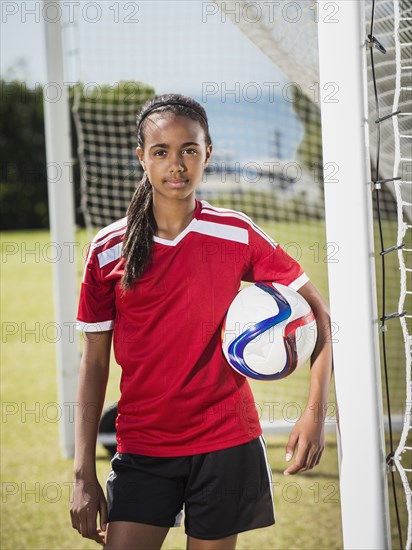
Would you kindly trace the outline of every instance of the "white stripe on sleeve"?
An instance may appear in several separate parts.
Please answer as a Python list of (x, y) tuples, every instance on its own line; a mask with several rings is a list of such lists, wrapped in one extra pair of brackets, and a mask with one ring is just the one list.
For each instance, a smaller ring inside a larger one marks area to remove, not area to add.
[(105, 331), (112, 330), (114, 326), (114, 320), (105, 321), (96, 323), (87, 323), (77, 320), (76, 323), (76, 329), (80, 331), (87, 332), (100, 332)]
[(111, 262), (115, 261), (120, 258), (122, 249), (122, 241), (112, 247), (107, 249), (102, 252), (98, 253), (97, 256), (100, 269), (106, 265)]
[(289, 285), (289, 287), (296, 291), (297, 291), (305, 284), (309, 281), (309, 277), (305, 274), (307, 273), (303, 273)]

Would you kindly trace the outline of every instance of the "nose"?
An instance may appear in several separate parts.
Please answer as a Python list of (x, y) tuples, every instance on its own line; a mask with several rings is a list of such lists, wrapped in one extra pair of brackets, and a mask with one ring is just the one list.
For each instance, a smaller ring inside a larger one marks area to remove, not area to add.
[(183, 156), (180, 152), (172, 153), (172, 151), (169, 155), (169, 171), (172, 173), (185, 171), (185, 167), (184, 163)]

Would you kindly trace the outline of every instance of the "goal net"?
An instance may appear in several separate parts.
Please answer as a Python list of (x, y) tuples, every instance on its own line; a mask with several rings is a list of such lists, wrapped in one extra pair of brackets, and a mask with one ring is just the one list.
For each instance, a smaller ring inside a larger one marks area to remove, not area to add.
[[(371, 49), (368, 65), (370, 127), (374, 126), (371, 138), (374, 145), (372, 149), (372, 174), (378, 208), (378, 220), (380, 239), (379, 249), (381, 260), (376, 262), (380, 277), (381, 323), (382, 338), (381, 342), (382, 362), (387, 373), (387, 401), (393, 409), (402, 404), (401, 433), (392, 438), (390, 433), (390, 452), (387, 465), (392, 472), (398, 470), (403, 487), (408, 518), (408, 525), (405, 543), (407, 549), (412, 547), (412, 375), (411, 370), (412, 338), (412, 313), (411, 309), (412, 279), (412, 91), (411, 83), (412, 69), (412, 7), (407, 0), (386, 0), (375, 3), (367, 2), (366, 19), (369, 24), (369, 45)], [(396, 219), (380, 220), (380, 203), (385, 204), (385, 199), (380, 200), (380, 194), (389, 191), (394, 195), (397, 211)], [(396, 273), (396, 277), (386, 276), (389, 272)]]
[[(241, 210), (250, 216), (293, 257), (300, 261), (316, 286), (327, 296), (327, 264), (339, 259), (338, 243), (325, 243), (323, 188), (325, 178), (333, 184), (337, 166), (322, 166), (317, 57), (316, 14), (311, 4), (295, 3), (281, 13), (283, 19), (277, 40), (287, 50), (279, 53), (280, 66), (274, 64), (271, 51), (273, 41), (271, 27), (266, 28), (266, 43), (257, 47), (236, 23), (236, 19), (264, 22), (279, 17), (257, 2), (252, 10), (236, 2), (235, 22), (216, 2), (162, 2), (99, 3), (99, 9), (86, 11), (65, 27), (68, 80), (78, 82), (70, 95), (81, 174), (81, 198), (78, 206), (92, 235), (97, 229), (123, 216), (135, 186), (142, 174), (135, 155), (135, 115), (147, 98), (156, 93), (177, 92), (192, 96), (204, 105), (208, 115), (214, 148), (213, 156), (198, 190), (198, 197), (216, 206)], [(305, 403), (310, 369), (304, 368), (291, 379), (278, 382), (276, 387), (254, 383), (255, 402), (262, 419), (272, 426), (282, 424), (289, 430), (300, 415)], [(303, 38), (305, 59), (299, 59), (298, 44)], [(328, 414), (333, 425), (335, 410), (332, 396)], [(331, 84), (329, 100), (333, 100), (337, 91)], [(294, 66), (293, 75), (285, 71), (290, 66)], [(165, 44), (170, 44), (170, 52), (164, 53)], [(230, 13), (230, 2), (225, 5)]]
[[(87, 2), (88, 9), (72, 13), (64, 29), (67, 79), (78, 84), (73, 90), (71, 103), (81, 170), (81, 198), (78, 206), (91, 234), (97, 229), (123, 216), (141, 172), (135, 156), (135, 116), (142, 104), (155, 93), (177, 92), (190, 95), (203, 104), (208, 115), (214, 148), (213, 157), (198, 190), (198, 197), (218, 206), (241, 210), (250, 216), (292, 256), (302, 264), (314, 284), (327, 297), (327, 269), (329, 264), (339, 262), (339, 243), (325, 241), (324, 187), (337, 181), (339, 167), (332, 162), (324, 164), (322, 158), (317, 24), (319, 19), (332, 25), (339, 23), (339, 3), (308, 0), (275, 2), (219, 1), (212, 2), (159, 0), (155, 2)], [(407, 153), (410, 142), (411, 95), (410, 82), (411, 11), (406, 0), (378, 0), (375, 16), (375, 34), (385, 46), (387, 53), (375, 62), (382, 116), (401, 109), (402, 114), (389, 120), (381, 128), (379, 180), (389, 180), (381, 185), (381, 215), (389, 243), (404, 244), (403, 249), (387, 255), (386, 296), (388, 311), (403, 311), (412, 287), (409, 263), (411, 247), (411, 155)], [(399, 457), (412, 445), (405, 426), (410, 420), (411, 387), (410, 374), (410, 309), (408, 314), (388, 325), (387, 347), (392, 415), (399, 420), (398, 428), (403, 429)], [(303, 368), (291, 378), (271, 384), (253, 383), (256, 405), (265, 425), (290, 428), (304, 409), (310, 369)], [(377, 142), (374, 138), (375, 99), (369, 74), (370, 147), (372, 170), (376, 169)], [(336, 82), (324, 83), (325, 102), (337, 103), (341, 92)], [(335, 403), (331, 394), (326, 423), (335, 424)], [(366, 22), (370, 22), (372, 0), (365, 0)], [(377, 262), (378, 295), (381, 291), (382, 272)], [(333, 340), (339, 341), (339, 326), (333, 326)], [(394, 173), (402, 175), (402, 180), (392, 181)]]

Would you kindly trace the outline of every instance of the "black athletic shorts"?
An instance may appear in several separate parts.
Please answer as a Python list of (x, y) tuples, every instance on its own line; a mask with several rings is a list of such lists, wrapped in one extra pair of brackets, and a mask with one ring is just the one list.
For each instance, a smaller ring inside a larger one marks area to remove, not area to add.
[(179, 526), (184, 513), (186, 534), (201, 539), (219, 539), (245, 531), (268, 526), (274, 524), (274, 517), (271, 470), (267, 462), (265, 440), (261, 436), (251, 442), (223, 450), (191, 456), (177, 457), (151, 457), (133, 454), (116, 453), (111, 463), (112, 468), (107, 481), (107, 495), (109, 514), (109, 522), (120, 521), (128, 521), (166, 527)]

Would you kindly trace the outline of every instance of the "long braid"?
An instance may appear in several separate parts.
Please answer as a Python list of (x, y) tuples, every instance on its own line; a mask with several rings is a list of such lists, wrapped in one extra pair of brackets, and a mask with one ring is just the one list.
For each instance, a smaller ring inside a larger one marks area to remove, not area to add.
[(144, 269), (150, 260), (152, 250), (153, 238), (156, 229), (156, 223), (152, 211), (153, 190), (146, 173), (139, 183), (135, 191), (127, 211), (128, 221), (127, 229), (123, 245), (122, 254), (125, 258), (125, 268), (122, 280), (122, 285), (123, 289), (129, 288), (133, 285), (134, 281), (140, 277)]
[[(127, 213), (128, 221), (122, 249), (122, 255), (125, 259), (125, 267), (121, 285), (124, 291), (132, 287), (136, 281), (143, 273), (146, 267), (151, 261), (153, 245), (153, 240), (157, 227), (152, 208), (153, 200), (153, 190), (148, 176), (145, 174), (138, 184), (131, 200)], [(204, 130), (207, 146), (211, 143), (206, 112), (201, 105), (191, 98), (180, 94), (164, 94), (153, 98), (144, 105), (137, 117), (137, 142), (140, 147), (144, 148), (144, 132), (148, 116), (153, 110), (157, 113), (170, 112), (176, 115), (187, 116), (199, 122)]]

